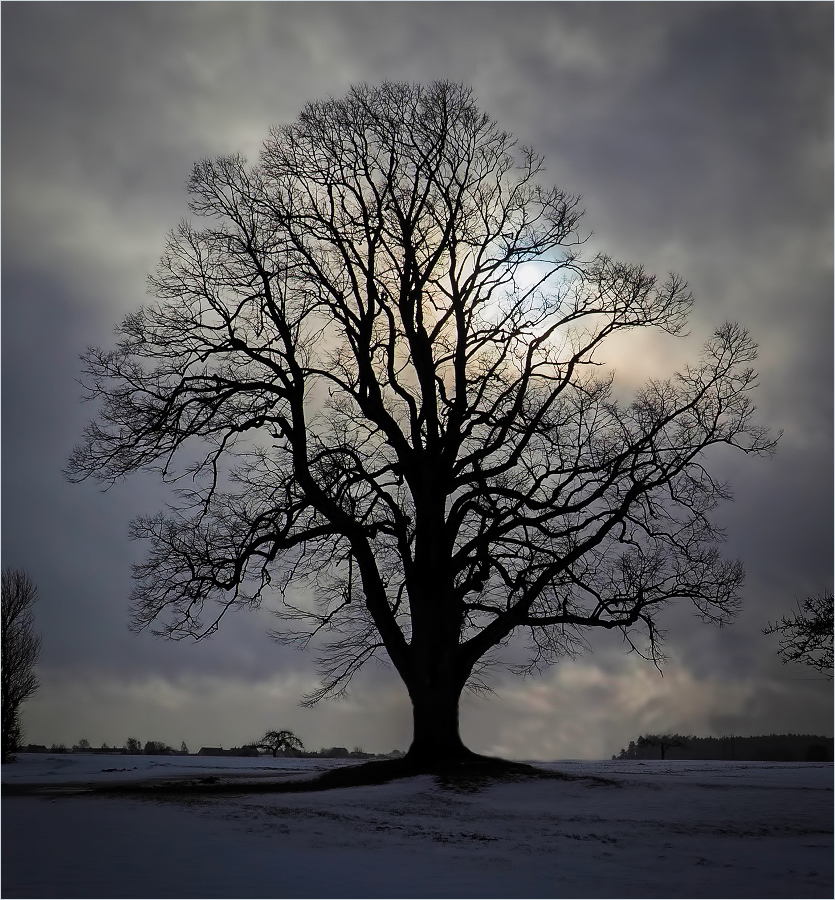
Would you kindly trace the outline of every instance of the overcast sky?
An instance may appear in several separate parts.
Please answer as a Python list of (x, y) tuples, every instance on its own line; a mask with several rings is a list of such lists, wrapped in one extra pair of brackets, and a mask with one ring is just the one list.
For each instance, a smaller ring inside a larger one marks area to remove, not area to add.
[(393, 670), (371, 670), (357, 679), (348, 699), (302, 710), (297, 704), (316, 680), (311, 658), (270, 642), (268, 612), (239, 612), (209, 641), (172, 643), (127, 631), (131, 565), (145, 550), (128, 539), (129, 520), (162, 507), (167, 493), (151, 476), (138, 476), (102, 494), (94, 484), (68, 485), (60, 471), (94, 409), (80, 404), (79, 355), (90, 345), (110, 346), (116, 324), (145, 300), (145, 276), (154, 269), (169, 229), (188, 213), (184, 186), (194, 160), (239, 151), (254, 159), (271, 125), (293, 121), (306, 101), (342, 95), (352, 83), (447, 78), (471, 84), (482, 108), (519, 139), (546, 155), (547, 179), (582, 196), (594, 246), (660, 273), (675, 270), (687, 280), (697, 300), (689, 338), (633, 337), (610, 351), (624, 391), (695, 358), (709, 331), (727, 319), (742, 321), (760, 345), (759, 420), (785, 436), (770, 461), (715, 453), (710, 470), (731, 481), (736, 500), (717, 513), (729, 533), (725, 552), (746, 564), (745, 608), (734, 625), (721, 630), (701, 623), (688, 609), (671, 611), (664, 675), (611, 639), (592, 641), (594, 652), (526, 681), (497, 673), (493, 697), (464, 700), (461, 734), (474, 750), (531, 758), (608, 757), (641, 733), (752, 734), (793, 731), (832, 734), (832, 685), (801, 665), (782, 666), (764, 627), (806, 595), (833, 589), (832, 5), (828, 3), (532, 3), (187, 3), (6, 3), (2, 11), (2, 564), (25, 569), (41, 588), (36, 620), (43, 637), (39, 692), (24, 708), (25, 735), (33, 742), (123, 743), (126, 738), (232, 746), (274, 728), (292, 728), (312, 749), (336, 744), (376, 751), (407, 747), (412, 733), (408, 699)]

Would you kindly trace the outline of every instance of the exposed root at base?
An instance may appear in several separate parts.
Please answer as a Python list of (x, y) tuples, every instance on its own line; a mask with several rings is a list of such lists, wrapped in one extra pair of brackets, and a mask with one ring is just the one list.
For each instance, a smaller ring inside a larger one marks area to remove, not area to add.
[(396, 760), (375, 761), (355, 766), (348, 766), (328, 771), (305, 783), (306, 790), (319, 790), (340, 787), (380, 784), (421, 775), (433, 775), (442, 786), (487, 784), (496, 781), (519, 780), (530, 778), (565, 778), (559, 773), (537, 768), (528, 764), (473, 754), (467, 757), (442, 760), (414, 760), (407, 757)]
[(311, 778), (274, 782), (259, 781), (255, 782), (223, 781), (214, 776), (195, 779), (178, 779), (117, 784), (90, 783), (66, 785), (50, 785), (36, 784), (4, 786), (4, 794), (55, 797), (102, 795), (161, 797), (183, 795), (255, 794), (316, 792), (351, 787), (381, 785), (397, 780), (431, 774), (439, 786), (451, 790), (466, 792), (479, 791), (495, 783), (540, 779), (586, 782), (598, 786), (620, 786), (618, 781), (599, 776), (571, 775), (522, 763), (473, 754), (465, 757), (443, 760), (412, 760), (407, 756), (401, 759), (376, 761), (332, 769)]

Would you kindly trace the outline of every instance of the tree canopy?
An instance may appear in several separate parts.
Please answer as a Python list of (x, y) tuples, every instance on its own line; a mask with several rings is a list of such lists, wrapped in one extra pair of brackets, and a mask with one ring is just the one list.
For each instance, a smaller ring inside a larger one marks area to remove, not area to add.
[(277, 639), (305, 646), (316, 638), (323, 683), (310, 702), (342, 693), (356, 671), (375, 656), (389, 659), (404, 680), (416, 711), (412, 756), (465, 752), (458, 736), (458, 698), (464, 686), (478, 686), (482, 666), (516, 631), (528, 634), (530, 671), (583, 648), (588, 628), (616, 629), (632, 647), (656, 659), (661, 651), (657, 614), (670, 600), (689, 601), (706, 621), (727, 623), (739, 604), (743, 565), (721, 557), (711, 511), (729, 492), (705, 467), (705, 451), (719, 443), (752, 455), (770, 452), (774, 442), (752, 419), (755, 343), (737, 323), (722, 324), (704, 347), (701, 360), (666, 380), (653, 380), (626, 403), (616, 398), (602, 352), (608, 338), (639, 327), (683, 335), (693, 298), (679, 275), (659, 279), (639, 266), (584, 252), (578, 197), (541, 183), (544, 161), (480, 111), (468, 87), (443, 82), (354, 87), (346, 97), (308, 104), (294, 123), (274, 128), (254, 166), (235, 155), (195, 164), (189, 183), (192, 212), (202, 224), (182, 223), (172, 232), (150, 290), (156, 300), (125, 318), (115, 350), (90, 350), (85, 358), (87, 393), (102, 404), (69, 463), (69, 477), (111, 482), (144, 468), (179, 482), (178, 501), (167, 512), (135, 520), (132, 535), (150, 542), (148, 559), (136, 568), (132, 623), (173, 638), (210, 635), (230, 608), (277, 603)]

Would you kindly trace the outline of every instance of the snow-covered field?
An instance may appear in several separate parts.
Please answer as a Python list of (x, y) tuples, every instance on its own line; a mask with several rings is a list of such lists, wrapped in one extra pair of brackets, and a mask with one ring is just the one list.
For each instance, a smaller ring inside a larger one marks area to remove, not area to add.
[[(572, 776), (567, 780), (537, 780), (495, 784), (478, 791), (451, 790), (429, 777), (315, 793), (218, 795), (137, 799), (120, 796), (4, 796), (2, 806), (2, 897), (321, 897), (722, 897), (833, 897), (833, 773), (831, 764), (724, 762), (563, 761), (541, 765)], [(3, 766), (3, 785), (80, 783), (114, 779), (299, 777), (344, 762), (317, 760), (22, 754), (17, 763)]]

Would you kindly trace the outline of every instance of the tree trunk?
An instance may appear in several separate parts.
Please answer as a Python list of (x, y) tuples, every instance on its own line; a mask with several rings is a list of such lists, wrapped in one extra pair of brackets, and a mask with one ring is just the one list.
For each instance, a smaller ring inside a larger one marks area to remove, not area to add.
[(462, 743), (459, 732), (459, 699), (469, 672), (463, 670), (459, 655), (462, 610), (454, 595), (454, 581), (451, 564), (452, 547), (447, 538), (445, 515), (446, 486), (451, 480), (448, 472), (445, 477), (440, 459), (427, 456), (427, 464), (412, 489), (417, 498), (415, 506), (415, 546), (414, 569), (407, 585), (411, 607), (410, 669), (404, 679), (413, 705), (413, 740), (406, 759), (414, 765), (431, 767), (438, 764), (469, 759), (475, 755)]
[(406, 758), (419, 765), (431, 764), (472, 758), (475, 754), (464, 745), (459, 735), (459, 703), (461, 688), (454, 683), (440, 680), (432, 687), (409, 688), (413, 706), (413, 740)]

